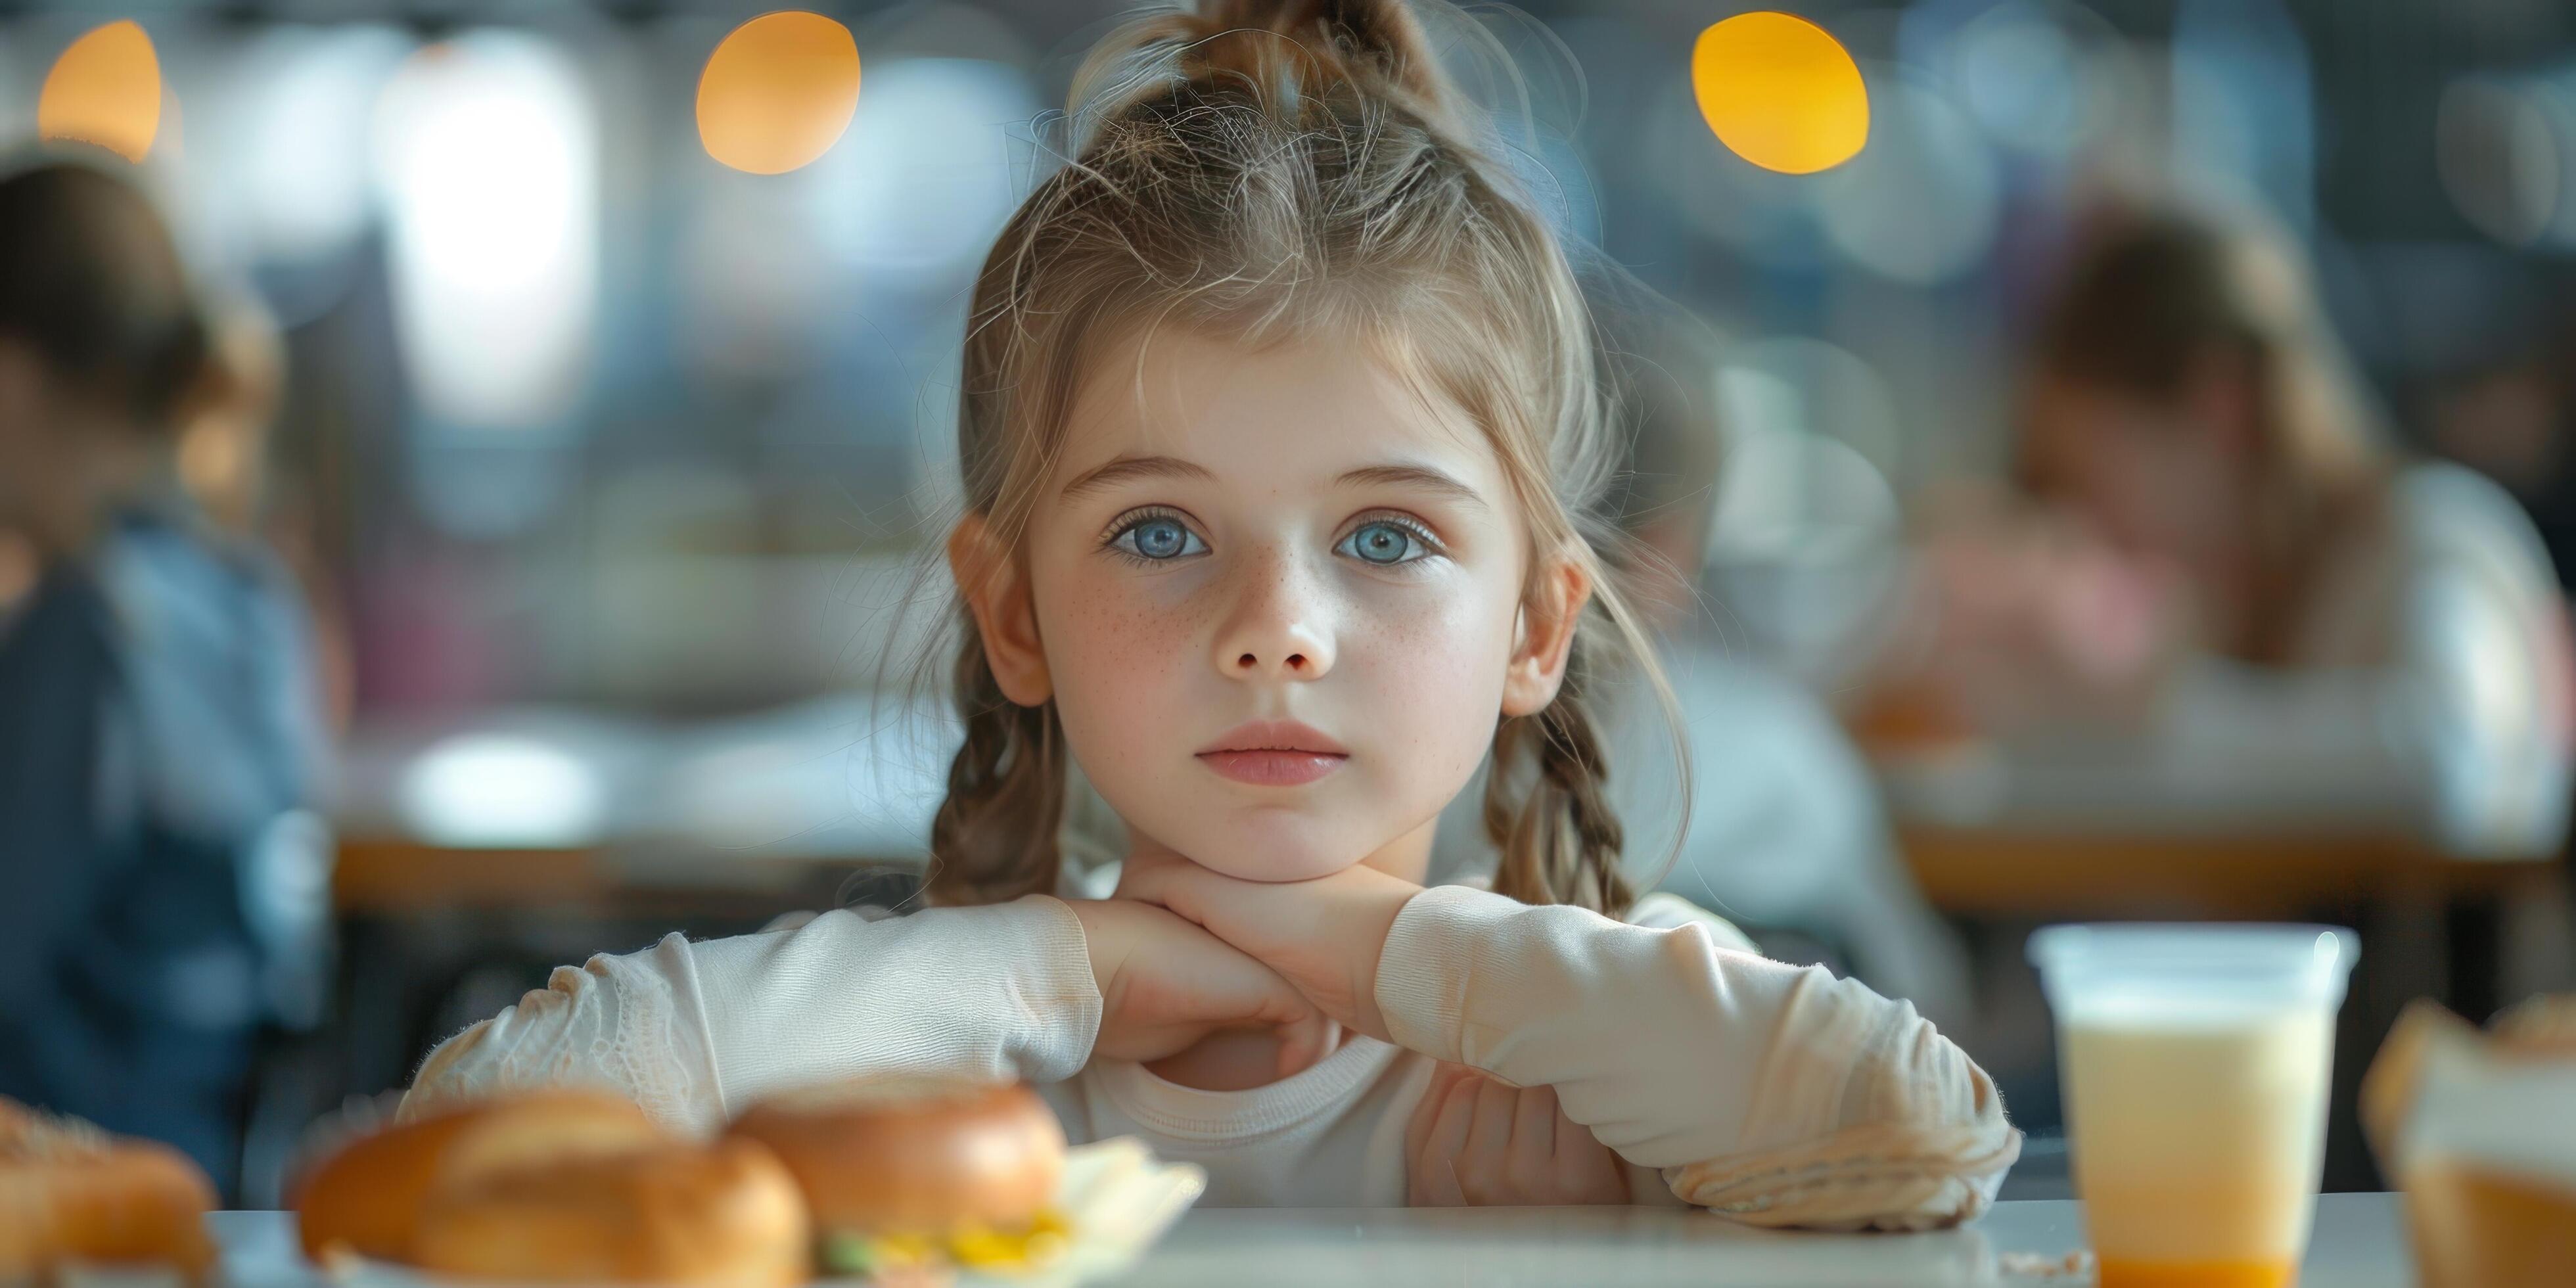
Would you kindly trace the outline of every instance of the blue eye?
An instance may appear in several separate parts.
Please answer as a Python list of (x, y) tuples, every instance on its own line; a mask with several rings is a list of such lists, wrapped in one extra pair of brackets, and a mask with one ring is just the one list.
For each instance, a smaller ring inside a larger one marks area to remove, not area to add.
[(1365, 523), (1348, 535), (1337, 550), (1373, 565), (1390, 566), (1412, 562), (1433, 553), (1430, 543), (1417, 531), (1403, 524), (1382, 520)]
[(1110, 541), (1112, 546), (1134, 557), (1153, 562), (1169, 561), (1207, 552), (1205, 542), (1178, 520), (1167, 516), (1145, 516), (1122, 528)]

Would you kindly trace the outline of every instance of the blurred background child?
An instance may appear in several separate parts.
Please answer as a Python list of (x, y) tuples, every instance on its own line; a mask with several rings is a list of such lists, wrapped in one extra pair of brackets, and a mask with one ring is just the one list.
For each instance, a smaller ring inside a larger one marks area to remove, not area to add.
[[(234, 408), (256, 378), (213, 340), (201, 301), (151, 203), (128, 181), (84, 161), (46, 161), (0, 178), (0, 524), (28, 558), (32, 581), (0, 625), (0, 947), (0, 1094), (180, 1145), (218, 1178), (234, 1177), (258, 1031), (278, 1021), (310, 1022), (321, 1002), (328, 836), (314, 813), (323, 753), (302, 611), (291, 583), (254, 547), (222, 528), (181, 484), (177, 446), (194, 427), (261, 414), (258, 401)], [(217, 504), (246, 504), (246, 446), (215, 480)]]

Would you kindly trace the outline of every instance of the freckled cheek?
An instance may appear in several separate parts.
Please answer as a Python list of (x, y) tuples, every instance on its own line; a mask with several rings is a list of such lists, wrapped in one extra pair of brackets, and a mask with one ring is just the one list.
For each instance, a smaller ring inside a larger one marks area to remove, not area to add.
[(1113, 579), (1073, 577), (1056, 586), (1041, 586), (1040, 628), (1059, 703), (1069, 717), (1119, 744), (1122, 751), (1141, 751), (1185, 702), (1190, 665), (1198, 660), (1197, 636), (1203, 612), (1183, 597)]
[(1445, 768), (1463, 756), (1471, 766), (1482, 752), (1500, 708), (1501, 680), (1508, 651), (1510, 616), (1503, 613), (1498, 627), (1496, 607), (1483, 596), (1463, 595), (1418, 598), (1373, 612), (1363, 655), (1371, 706), (1390, 715), (1383, 728), (1406, 753)]

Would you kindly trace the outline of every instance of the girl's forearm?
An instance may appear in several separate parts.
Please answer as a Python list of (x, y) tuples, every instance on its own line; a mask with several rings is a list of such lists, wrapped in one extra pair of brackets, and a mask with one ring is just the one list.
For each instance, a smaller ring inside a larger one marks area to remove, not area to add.
[(1780, 1224), (1937, 1224), (1981, 1211), (2018, 1145), (1987, 1077), (1907, 1006), (1817, 968), (1801, 969), (1714, 947), (1704, 928), (1652, 931), (1568, 907), (1528, 907), (1481, 891), (1441, 886), (1411, 901), (1391, 931), (1377, 977), (1377, 999), (1396, 1041), (1433, 1057), (1472, 1065), (1516, 1084), (1553, 1086), (1566, 1113), (1632, 1162), (1661, 1169), (1683, 1199)]
[(442, 1045), (425, 1064), (405, 1104), (406, 1115), (442, 1101), (567, 1080), (615, 1088), (673, 1126), (705, 1131), (765, 1094), (814, 1081), (886, 1073), (1048, 1081), (1069, 1077), (1088, 1058), (1101, 1013), (1079, 923), (1060, 900), (1033, 895), (1005, 906), (941, 909), (871, 923), (848, 911), (823, 914), (798, 930), (695, 943), (673, 934), (650, 950), (558, 970), (547, 988)]

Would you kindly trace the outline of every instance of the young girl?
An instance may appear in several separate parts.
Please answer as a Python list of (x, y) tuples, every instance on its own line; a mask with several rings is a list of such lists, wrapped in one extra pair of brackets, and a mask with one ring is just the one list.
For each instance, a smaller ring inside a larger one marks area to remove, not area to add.
[[(1597, 403), (1587, 320), (1563, 253), (1467, 129), (1411, 15), (1397, 3), (1241, 2), (1138, 19), (1109, 37), (1075, 86), (1088, 141), (1017, 213), (979, 278), (965, 355), (960, 440), (969, 510), (947, 545), (970, 627), (955, 673), (967, 730), (934, 831), (929, 910), (873, 922), (843, 910), (781, 932), (597, 958), (433, 1053), (406, 1106), (562, 1077), (609, 1081), (667, 1120), (705, 1128), (762, 1094), (815, 1079), (898, 1072), (1040, 1083), (1076, 1142), (1128, 1134), (1210, 1170), (1209, 1202), (1232, 1205), (1684, 1201), (1770, 1224), (1936, 1226), (1979, 1212), (2019, 1147), (1985, 1074), (1912, 1012), (1853, 983), (1718, 946), (1706, 921), (1667, 914), (1622, 924), (1629, 897), (1582, 684), (1601, 630), (1636, 639), (1583, 522), (1612, 447)], [(1069, 755), (1125, 823), (1131, 849), (1111, 900), (1055, 898)], [(1485, 821), (1504, 856), (1491, 890), (1422, 886), (1436, 817), (1491, 754)]]

